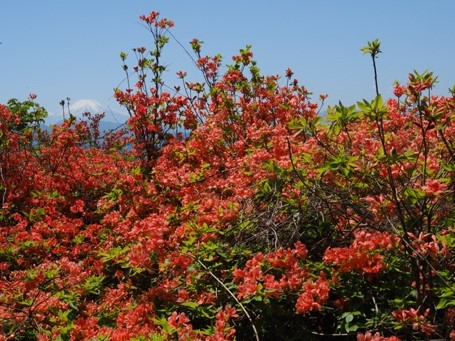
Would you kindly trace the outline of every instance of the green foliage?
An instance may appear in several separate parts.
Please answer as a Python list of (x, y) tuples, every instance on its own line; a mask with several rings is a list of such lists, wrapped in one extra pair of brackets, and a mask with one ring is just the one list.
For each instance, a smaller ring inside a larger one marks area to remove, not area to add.
[(19, 116), (20, 122), (10, 122), (10, 130), (14, 132), (23, 132), (27, 129), (34, 129), (40, 126), (44, 121), (48, 114), (46, 110), (34, 101), (30, 99), (22, 102), (14, 98), (7, 101), (7, 109), (12, 113)]
[(365, 46), (360, 49), (364, 54), (368, 54), (372, 56), (373, 58), (378, 54), (382, 52), (380, 49), (380, 45), (381, 45), (380, 41), (377, 39), (376, 39), (372, 41), (368, 41), (367, 45)]

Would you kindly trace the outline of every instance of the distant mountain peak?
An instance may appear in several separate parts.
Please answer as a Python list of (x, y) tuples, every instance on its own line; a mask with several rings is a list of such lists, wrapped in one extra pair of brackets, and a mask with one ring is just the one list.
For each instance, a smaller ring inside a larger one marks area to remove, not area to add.
[(70, 105), (70, 112), (77, 117), (78, 117), (84, 113), (89, 112), (92, 114), (99, 114), (104, 112), (105, 111), (103, 107), (100, 103), (95, 100), (91, 99), (81, 99)]

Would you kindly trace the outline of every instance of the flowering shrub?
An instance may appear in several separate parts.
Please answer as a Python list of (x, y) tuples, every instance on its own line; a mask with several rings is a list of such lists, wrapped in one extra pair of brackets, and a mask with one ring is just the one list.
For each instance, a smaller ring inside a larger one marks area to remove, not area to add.
[[(429, 337), (454, 338), (454, 264), (455, 96), (441, 97), (430, 95), (436, 79), (430, 72), (410, 74), (408, 84), (395, 84), (394, 97), (386, 101), (379, 95), (351, 106), (338, 105), (328, 108), (324, 119), (319, 115), (326, 95), (319, 96), (320, 103), (310, 102), (310, 93), (286, 69), (283, 84), (279, 76), (262, 76), (249, 46), (242, 50), (222, 72), (222, 56), (204, 56), (201, 40), (191, 40), (195, 65), (203, 77), (203, 82), (190, 82), (186, 71), (177, 73), (183, 84), (165, 88), (165, 66), (160, 62), (174, 23), (155, 12), (141, 17), (154, 38), (154, 49), (136, 48), (137, 66), (128, 67), (126, 53), (120, 54), (129, 85), (114, 94), (130, 114), (127, 130), (108, 133), (101, 142), (98, 129), (99, 117), (88, 116), (92, 122), (78, 121), (71, 117), (47, 134), (36, 126), (44, 113), (31, 96), (28, 102), (12, 101), (10, 107), (0, 106), (0, 340), (231, 340), (312, 338), (336, 334), (359, 340), (393, 340)], [(380, 44), (376, 40), (361, 50), (373, 57), (375, 73)]]

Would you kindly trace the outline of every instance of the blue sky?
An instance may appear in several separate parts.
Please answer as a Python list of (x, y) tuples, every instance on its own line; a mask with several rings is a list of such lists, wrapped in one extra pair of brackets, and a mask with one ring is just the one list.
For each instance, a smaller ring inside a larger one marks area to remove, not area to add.
[[(38, 102), (53, 115), (61, 117), (60, 100), (70, 97), (72, 104), (98, 102), (119, 120), (123, 117), (115, 111), (119, 109), (112, 95), (115, 87), (125, 87), (124, 76), (119, 55), (121, 51), (130, 52), (133, 47), (150, 46), (151, 37), (137, 17), (155, 10), (176, 23), (172, 33), (185, 47), (193, 37), (205, 41), (203, 52), (210, 55), (221, 53), (226, 63), (230, 63), (230, 57), (248, 44), (252, 45), (255, 57), (263, 74), (282, 74), (289, 67), (294, 71), (295, 77), (313, 93), (315, 100), (321, 92), (329, 94), (328, 103), (335, 104), (340, 100), (347, 105), (375, 95), (371, 59), (358, 50), (370, 40), (380, 39), (383, 53), (379, 55), (378, 64), (380, 92), (386, 97), (390, 97), (393, 80), (406, 81), (408, 72), (430, 70), (440, 77), (435, 93), (446, 95), (448, 88), (455, 84), (455, 27), (453, 20), (455, 0), (426, 1), (422, 0), (298, 0), (262, 1), (232, 0), (228, 1), (116, 0), (45, 0), (41, 1), (0, 0), (0, 103), (5, 103), (10, 98), (26, 99), (29, 93), (36, 93)], [(163, 60), (169, 65), (168, 82), (173, 85), (175, 71), (184, 70), (195, 73), (188, 56), (175, 41), (171, 41)]]

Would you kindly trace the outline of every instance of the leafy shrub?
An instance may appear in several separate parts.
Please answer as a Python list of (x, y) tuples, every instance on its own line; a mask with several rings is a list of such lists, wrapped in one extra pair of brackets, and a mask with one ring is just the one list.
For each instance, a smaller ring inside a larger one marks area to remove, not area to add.
[[(70, 117), (37, 145), (20, 143), (30, 138), (22, 127), (31, 123), (24, 111), (0, 105), (0, 191), (2, 207), (0, 217), (0, 339), (75, 340), (249, 340), (254, 339), (283, 340), (321, 338), (335, 335), (362, 340), (391, 340), (438, 336), (453, 339), (455, 318), (454, 277), (454, 211), (455, 101), (453, 96), (439, 97), (430, 95), (436, 79), (430, 72), (409, 74), (409, 84), (395, 85), (394, 98), (384, 101), (378, 90), (374, 100), (329, 107), (325, 119), (318, 114), (327, 95), (320, 95), (321, 104), (310, 102), (310, 93), (286, 69), (284, 86), (278, 76), (262, 76), (249, 47), (243, 48), (222, 73), (222, 56), (203, 56), (201, 41), (191, 41), (195, 63), (205, 82), (188, 82), (186, 73), (178, 72), (183, 84), (172, 89), (164, 86), (164, 68), (160, 59), (174, 23), (154, 13), (141, 17), (152, 34), (155, 44), (150, 52), (143, 47), (134, 50), (138, 61), (130, 73), (126, 53), (121, 53), (129, 88), (116, 90), (116, 98), (131, 113), (126, 132), (113, 132), (103, 144), (97, 143), (96, 120), (90, 127)], [(372, 56), (375, 74), (380, 42), (372, 41), (362, 51)]]

